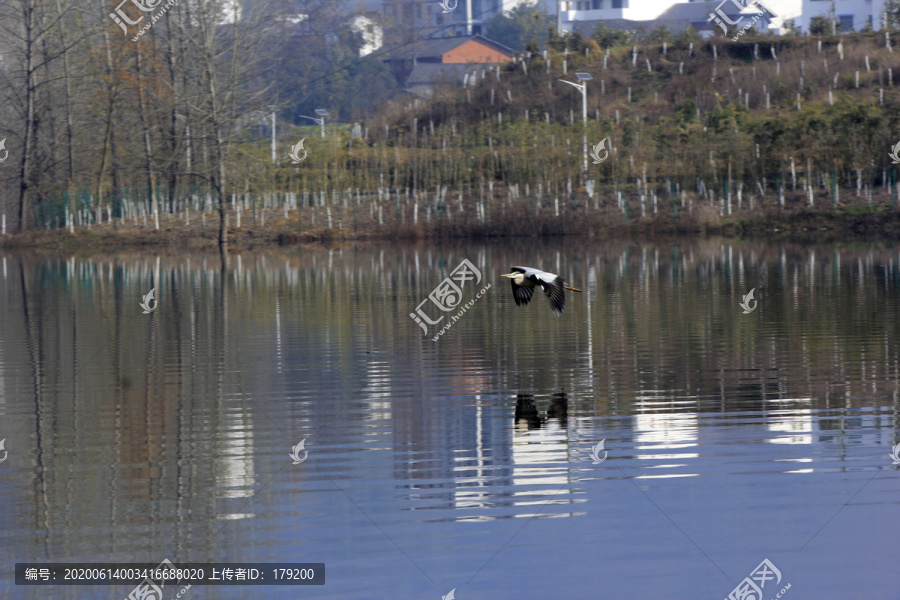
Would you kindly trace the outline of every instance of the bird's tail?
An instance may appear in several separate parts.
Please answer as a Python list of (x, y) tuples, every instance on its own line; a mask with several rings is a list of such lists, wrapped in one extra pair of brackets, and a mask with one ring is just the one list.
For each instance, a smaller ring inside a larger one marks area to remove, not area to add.
[(582, 290), (566, 285), (563, 286), (563, 287), (568, 290), (569, 290), (577, 292), (582, 292)]

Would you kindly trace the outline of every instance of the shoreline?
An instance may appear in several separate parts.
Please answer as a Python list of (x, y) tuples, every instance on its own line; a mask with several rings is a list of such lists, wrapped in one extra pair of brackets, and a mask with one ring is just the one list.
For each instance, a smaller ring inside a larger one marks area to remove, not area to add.
[[(659, 214), (626, 221), (599, 211), (584, 218), (572, 214), (560, 216), (548, 227), (516, 228), (522, 215), (512, 223), (508, 218), (497, 223), (453, 222), (368, 226), (355, 232), (342, 229), (310, 226), (300, 229), (297, 219), (270, 219), (269, 223), (246, 223), (240, 228), (228, 227), (228, 250), (248, 250), (258, 247), (285, 246), (311, 244), (341, 244), (346, 242), (435, 241), (478, 240), (523, 237), (576, 236), (618, 238), (657, 236), (674, 237), (695, 236), (746, 239), (762, 238), (825, 243), (833, 241), (895, 241), (900, 239), (900, 212), (886, 206), (814, 210), (802, 209), (773, 213), (710, 218), (686, 215), (680, 218)], [(36, 230), (0, 236), (0, 251), (37, 249), (78, 250), (92, 249), (99, 250), (158, 248), (214, 249), (218, 247), (218, 216), (213, 216), (203, 227), (195, 217), (193, 225), (185, 225), (179, 218), (161, 218), (158, 231), (150, 224), (112, 224), (108, 222), (79, 227), (71, 234), (68, 229)]]

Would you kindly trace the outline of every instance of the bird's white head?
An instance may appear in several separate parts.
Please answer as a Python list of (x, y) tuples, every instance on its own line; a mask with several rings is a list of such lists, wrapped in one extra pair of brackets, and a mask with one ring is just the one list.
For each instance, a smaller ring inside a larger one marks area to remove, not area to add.
[(515, 272), (513, 273), (503, 274), (500, 276), (513, 279), (517, 285), (521, 285), (524, 279), (524, 274)]

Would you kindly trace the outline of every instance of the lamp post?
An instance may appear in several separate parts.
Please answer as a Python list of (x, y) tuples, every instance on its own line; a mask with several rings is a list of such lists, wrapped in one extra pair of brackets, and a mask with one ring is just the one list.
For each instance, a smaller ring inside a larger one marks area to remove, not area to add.
[(325, 117), (329, 114), (327, 110), (323, 109), (315, 109), (315, 113), (320, 116), (319, 118), (308, 116), (303, 115), (299, 115), (299, 117), (309, 119), (315, 122), (321, 126), (321, 137), (324, 138), (325, 136)]
[(580, 91), (582, 95), (583, 105), (583, 173), (586, 174), (588, 168), (586, 130), (587, 112), (586, 87), (587, 81), (591, 80), (592, 76), (588, 73), (575, 73), (575, 75), (581, 83), (576, 83), (561, 79), (558, 79), (562, 82), (571, 85)]

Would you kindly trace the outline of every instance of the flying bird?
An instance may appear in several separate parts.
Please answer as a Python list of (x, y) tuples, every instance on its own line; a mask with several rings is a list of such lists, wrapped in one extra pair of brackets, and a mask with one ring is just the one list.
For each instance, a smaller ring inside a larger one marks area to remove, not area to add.
[(564, 311), (565, 301), (564, 289), (579, 292), (583, 291), (566, 285), (563, 279), (555, 274), (528, 267), (513, 266), (509, 274), (502, 274), (502, 277), (510, 278), (514, 298), (517, 306), (524, 306), (530, 302), (535, 287), (540, 287), (544, 292), (550, 304), (553, 314), (558, 317)]

